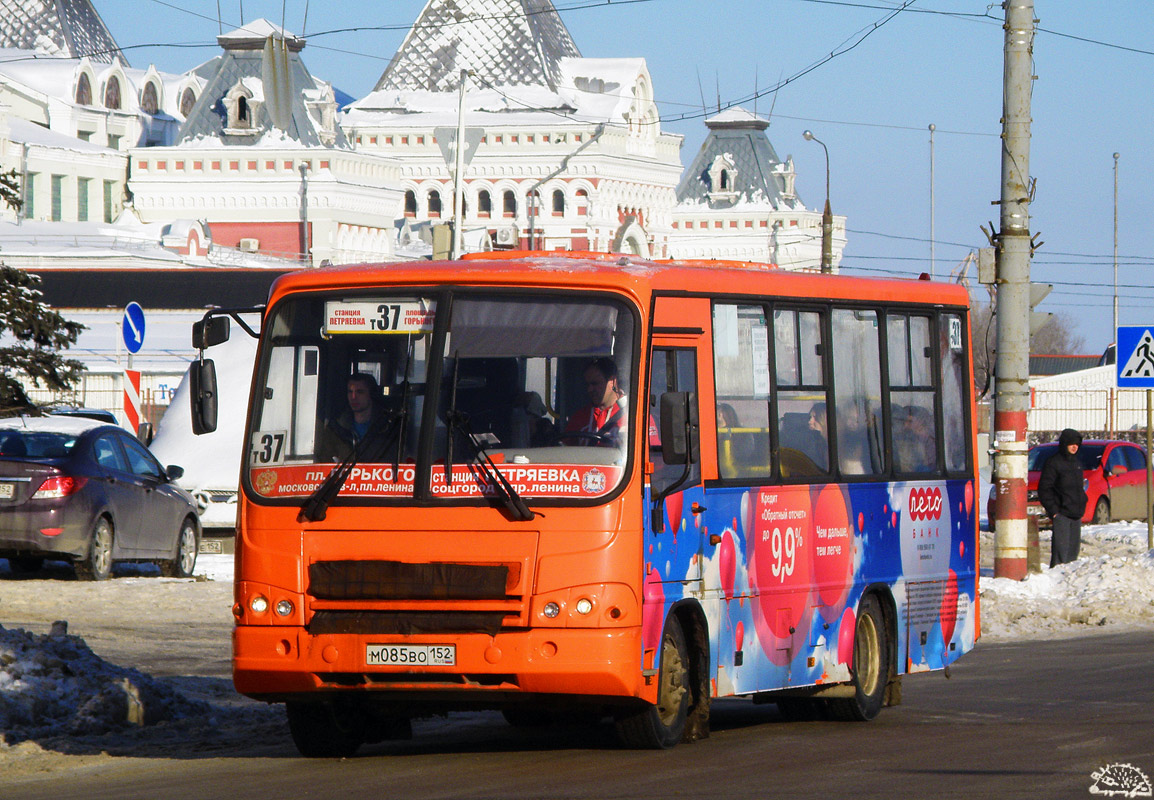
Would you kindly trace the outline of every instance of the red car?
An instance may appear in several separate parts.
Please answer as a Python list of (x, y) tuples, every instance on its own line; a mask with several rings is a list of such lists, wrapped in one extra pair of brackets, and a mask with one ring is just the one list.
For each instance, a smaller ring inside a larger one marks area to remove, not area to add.
[[(1147, 457), (1144, 448), (1130, 442), (1118, 440), (1085, 440), (1079, 448), (1077, 455), (1084, 469), (1084, 484), (1088, 499), (1082, 522), (1101, 524), (1115, 520), (1146, 520), (1146, 506)], [(1038, 517), (1041, 524), (1048, 525), (1049, 521), (1040, 503), (1037, 490), (1041, 469), (1046, 460), (1058, 450), (1058, 444), (1054, 442), (1030, 448), (1028, 457), (1027, 515)], [(992, 487), (987, 506), (990, 529), (994, 524), (994, 490)]]

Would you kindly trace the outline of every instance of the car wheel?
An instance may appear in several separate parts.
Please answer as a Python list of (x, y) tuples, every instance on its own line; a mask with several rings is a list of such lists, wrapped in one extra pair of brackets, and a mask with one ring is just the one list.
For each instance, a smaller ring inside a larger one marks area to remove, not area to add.
[(170, 577), (188, 578), (193, 576), (198, 553), (198, 540), (196, 526), (190, 518), (184, 518), (178, 535), (176, 559), (170, 560), (163, 560), (158, 563), (162, 577)]
[(1100, 497), (1095, 506), (1093, 516), (1091, 520), (1093, 524), (1105, 524), (1110, 522), (1110, 507), (1108, 499), (1104, 497)]
[(89, 550), (88, 554), (75, 562), (74, 567), (78, 578), (85, 580), (102, 581), (108, 579), (111, 575), (113, 561), (112, 556), (114, 537), (111, 521), (106, 517), (100, 517), (95, 526), (90, 538)]

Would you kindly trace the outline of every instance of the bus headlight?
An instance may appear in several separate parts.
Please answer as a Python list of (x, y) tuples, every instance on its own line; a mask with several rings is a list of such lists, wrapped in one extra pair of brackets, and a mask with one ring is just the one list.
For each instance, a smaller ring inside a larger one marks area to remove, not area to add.
[(588, 615), (593, 610), (593, 603), (587, 598), (582, 598), (577, 601), (575, 607), (577, 612), (582, 615)]
[(269, 602), (263, 595), (255, 595), (250, 601), (250, 609), (256, 614), (260, 615), (266, 613), (269, 607)]
[(560, 606), (555, 602), (547, 602), (542, 609), (542, 612), (545, 617), (552, 619), (557, 617), (560, 612)]
[(291, 601), (282, 599), (275, 604), (275, 611), (278, 616), (286, 617), (292, 614), (294, 610), (294, 606)]

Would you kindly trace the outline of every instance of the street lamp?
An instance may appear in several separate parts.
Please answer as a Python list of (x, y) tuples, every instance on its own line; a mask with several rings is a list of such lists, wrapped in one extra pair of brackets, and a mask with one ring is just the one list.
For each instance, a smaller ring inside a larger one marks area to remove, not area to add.
[(830, 173), (828, 149), (824, 143), (813, 135), (811, 131), (805, 130), (802, 135), (805, 140), (814, 141), (821, 145), (825, 153), (826, 171), (826, 196), (822, 222), (822, 243), (821, 272), (826, 273), (832, 273), (832, 237), (833, 223), (830, 202)]

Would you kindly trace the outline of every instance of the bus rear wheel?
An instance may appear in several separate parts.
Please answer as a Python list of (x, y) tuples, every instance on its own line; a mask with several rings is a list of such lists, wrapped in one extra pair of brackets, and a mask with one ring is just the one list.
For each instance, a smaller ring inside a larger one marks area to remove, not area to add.
[(869, 721), (876, 717), (884, 704), (886, 687), (889, 679), (890, 644), (881, 607), (876, 595), (869, 595), (861, 600), (855, 626), (853, 656), (852, 684), (856, 692), (852, 698), (837, 698), (828, 700), (827, 710), (832, 718), (847, 721)]
[(287, 701), (286, 707), (290, 730), (294, 742), (302, 756), (313, 758), (341, 758), (353, 756), (365, 739), (366, 719), (362, 711), (349, 704), (328, 702), (309, 702)]
[(676, 619), (669, 619), (662, 642), (657, 704), (618, 718), (615, 725), (618, 737), (625, 746), (634, 749), (668, 749), (677, 744), (684, 736), (692, 694), (688, 649), (681, 625)]

